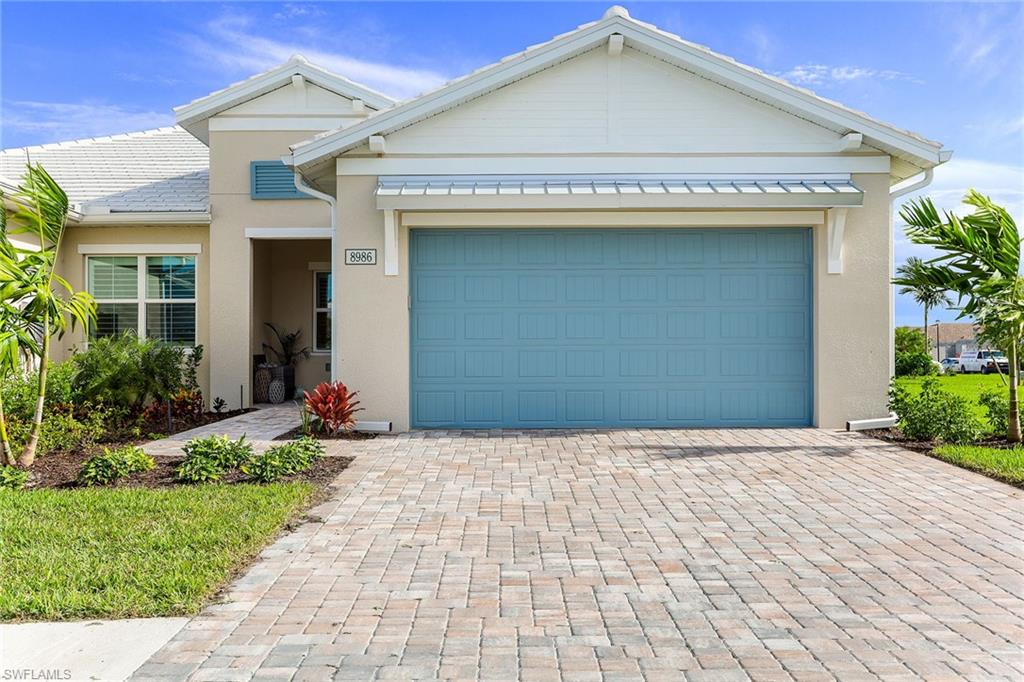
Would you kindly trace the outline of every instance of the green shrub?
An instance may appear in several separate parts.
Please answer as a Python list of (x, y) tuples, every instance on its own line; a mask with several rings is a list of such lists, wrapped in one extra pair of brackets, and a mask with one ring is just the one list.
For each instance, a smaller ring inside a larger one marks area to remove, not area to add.
[[(0, 386), (0, 392), (6, 417), (30, 421), (34, 413), (38, 391), (37, 378), (34, 373), (6, 376)], [(73, 386), (76, 367), (72, 360), (51, 364), (48, 369), (47, 389), (43, 412), (47, 414), (56, 408), (69, 406), (80, 402), (79, 396)]]
[(939, 440), (957, 444), (966, 443), (979, 439), (982, 433), (982, 426), (975, 417), (967, 400), (939, 389), (937, 379), (929, 378), (922, 383), (920, 392), (916, 395), (912, 395), (905, 388), (895, 385), (891, 388), (889, 405), (899, 418), (898, 427), (908, 439), (925, 441)]
[(74, 379), (74, 388), (84, 400), (138, 411), (150, 401), (166, 399), (182, 387), (184, 380), (184, 348), (151, 339), (141, 340), (133, 333), (129, 332), (121, 335), (101, 338), (91, 341), (87, 349), (72, 356), (77, 369)]
[(978, 402), (985, 409), (987, 422), (994, 433), (1004, 435), (1008, 432), (1009, 394), (1007, 389), (998, 389), (990, 388), (982, 393)]
[(207, 437), (190, 439), (184, 446), (185, 459), (177, 470), (177, 477), (182, 481), (199, 483), (219, 480), (224, 472), (244, 466), (253, 458), (253, 450), (251, 444), (247, 443), (244, 435), (235, 442), (222, 434)]
[(313, 438), (303, 437), (286, 444), (270, 448), (265, 452), (258, 456), (242, 467), (242, 471), (256, 481), (267, 483), (275, 481), (282, 477), (308, 470), (317, 458), (323, 456), (325, 449), (322, 443)]
[(897, 352), (895, 358), (895, 370), (896, 376), (924, 376), (938, 373), (938, 366), (934, 364), (930, 356), (926, 352), (913, 351), (908, 352)]
[(7, 489), (14, 490), (21, 489), (27, 481), (29, 476), (29, 472), (12, 466), (2, 465), (0, 468), (0, 489)]
[[(44, 416), (40, 432), (38, 451), (43, 454), (58, 451), (71, 451), (92, 446), (106, 435), (107, 412), (101, 408), (89, 408), (78, 416), (64, 412), (51, 412)], [(7, 425), (12, 446), (16, 450), (21, 449), (28, 438), (31, 430), (31, 420), (12, 416)]]
[(83, 464), (78, 476), (79, 481), (87, 485), (104, 485), (110, 483), (134, 473), (149, 471), (155, 467), (155, 460), (144, 452), (140, 447), (126, 446), (112, 450), (105, 448), (103, 453), (90, 458)]

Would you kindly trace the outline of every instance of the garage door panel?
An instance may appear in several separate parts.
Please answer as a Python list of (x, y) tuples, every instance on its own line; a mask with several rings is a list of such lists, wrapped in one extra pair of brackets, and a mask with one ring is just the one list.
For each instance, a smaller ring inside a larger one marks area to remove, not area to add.
[(413, 230), (411, 241), (412, 420), (415, 426), (517, 427), (665, 425), (686, 426), (808, 425), (811, 414), (811, 351), (809, 230), (768, 228), (744, 230)]

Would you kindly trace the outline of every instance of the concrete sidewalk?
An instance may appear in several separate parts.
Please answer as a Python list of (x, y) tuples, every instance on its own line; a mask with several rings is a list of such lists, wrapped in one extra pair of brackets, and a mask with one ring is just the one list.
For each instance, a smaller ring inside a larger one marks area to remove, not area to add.
[(111, 682), (127, 679), (139, 666), (173, 637), (188, 622), (188, 618), (152, 618), (108, 621), (92, 621), (4, 624), (0, 626), (0, 679), (101, 680)]

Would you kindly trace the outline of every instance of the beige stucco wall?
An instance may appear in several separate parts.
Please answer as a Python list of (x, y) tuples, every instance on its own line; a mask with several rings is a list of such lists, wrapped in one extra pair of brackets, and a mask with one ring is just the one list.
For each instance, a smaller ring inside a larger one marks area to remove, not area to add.
[(888, 176), (883, 174), (858, 174), (852, 179), (865, 192), (864, 207), (849, 209), (845, 230), (842, 274), (827, 274), (827, 241), (825, 228), (815, 229), (815, 411), (819, 427), (842, 428), (848, 420), (884, 417), (889, 413), (886, 407), (890, 368), (893, 299), (891, 286), (892, 240)]
[[(313, 325), (314, 271), (310, 269), (311, 264), (330, 264), (330, 242), (326, 240), (259, 240), (254, 243), (254, 292), (252, 353), (263, 354), (262, 342), (277, 344), (273, 334), (263, 323), (272, 322), (283, 334), (301, 329), (300, 346), (314, 347)], [(330, 379), (330, 352), (313, 352), (309, 358), (300, 360), (296, 366), (296, 386), (308, 390), (317, 384)]]
[(253, 201), (250, 197), (250, 161), (276, 159), (287, 152), (289, 145), (310, 137), (318, 131), (215, 132), (210, 133), (210, 194), (212, 221), (210, 232), (210, 334), (217, 341), (210, 349), (211, 393), (225, 398), (230, 408), (238, 407), (240, 392), (243, 404), (248, 405), (251, 398), (251, 377), (252, 355), (259, 352), (260, 342), (255, 338), (250, 302), (254, 285), (253, 249), (245, 234), (245, 228), (330, 227), (329, 210), (326, 203), (314, 199)]
[[(891, 241), (889, 225), (888, 176), (884, 174), (855, 175), (855, 183), (865, 190), (865, 207), (850, 209), (847, 220), (843, 274), (827, 275), (827, 231), (824, 223), (814, 224), (814, 293), (815, 424), (827, 428), (844, 428), (846, 420), (885, 416), (889, 371), (890, 284)], [(335, 322), (335, 338), (340, 339), (339, 378), (361, 393), (364, 420), (391, 420), (398, 431), (409, 429), (409, 392), (408, 228), (399, 229), (399, 276), (383, 276), (383, 213), (375, 207), (373, 196), (376, 176), (338, 176), (339, 238), (336, 248), (340, 259), (345, 248), (377, 248), (378, 266), (343, 266), (337, 278), (339, 317)], [(527, 212), (517, 214), (517, 226), (544, 225), (543, 218)], [(748, 225), (760, 226), (755, 218)]]
[[(155, 225), (123, 226), (92, 226), (70, 225), (61, 246), (57, 272), (77, 290), (84, 290), (86, 286), (85, 266), (86, 256), (79, 253), (79, 246), (85, 244), (121, 245), (126, 244), (201, 244), (201, 253), (195, 254), (197, 261), (197, 331), (198, 343), (204, 346), (205, 354), (200, 370), (200, 384), (208, 403), (213, 397), (210, 392), (210, 299), (209, 295), (210, 267), (209, 231), (207, 226), (177, 226)], [(85, 339), (84, 329), (79, 328), (54, 342), (54, 359), (66, 359), (75, 347), (81, 345)]]

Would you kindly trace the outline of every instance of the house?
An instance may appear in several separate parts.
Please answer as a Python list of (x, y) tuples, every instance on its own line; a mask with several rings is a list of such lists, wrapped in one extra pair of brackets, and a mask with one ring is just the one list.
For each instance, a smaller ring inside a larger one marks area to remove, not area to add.
[[(892, 356), (891, 207), (895, 194), (951, 156), (941, 145), (849, 109), (644, 23), (615, 6), (600, 19), (401, 103), (295, 57), (281, 66), (176, 108), (177, 127), (3, 152), (0, 176), (16, 176), (27, 158), (42, 162), (68, 190), (77, 207), (60, 267), (73, 286), (89, 288), (100, 302), (98, 333), (124, 329), (206, 347), (205, 395), (223, 397), (231, 407), (249, 404), (266, 322), (301, 331), (314, 354), (296, 370), (302, 387), (334, 376), (360, 391), (365, 420), (391, 422), (396, 430), (433, 427), (802, 426), (840, 427), (848, 420), (884, 416)], [(63, 339), (62, 353), (85, 339)]]
[[(935, 322), (928, 325), (927, 334), (930, 348), (937, 349), (936, 359), (954, 358), (959, 357), (962, 352), (978, 350), (977, 337), (979, 330), (978, 324), (970, 322), (963, 323), (955, 322)], [(922, 327), (911, 327), (921, 332)]]

